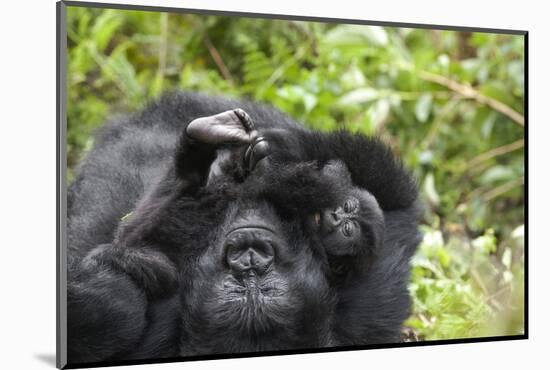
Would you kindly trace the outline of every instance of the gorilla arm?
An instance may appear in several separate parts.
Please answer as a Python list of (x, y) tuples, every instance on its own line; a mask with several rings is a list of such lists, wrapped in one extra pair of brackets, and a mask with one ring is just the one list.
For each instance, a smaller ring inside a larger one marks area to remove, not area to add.
[(402, 209), (412, 206), (417, 197), (417, 188), (415, 180), (403, 167), (388, 147), (378, 139), (355, 133), (351, 133), (344, 130), (330, 133), (314, 132), (302, 129), (293, 130), (268, 129), (259, 131), (270, 143), (271, 159), (286, 162), (318, 161), (322, 165), (332, 160), (340, 160), (345, 163), (350, 173), (354, 185), (370, 192), (376, 199), (383, 211)]
[[(69, 266), (68, 289), (68, 358), (70, 363), (84, 363), (107, 360), (113, 358), (140, 358), (177, 355), (178, 300), (172, 298), (178, 284), (177, 252), (150, 242), (159, 223), (169, 218), (165, 211), (167, 206), (183, 196), (188, 196), (205, 183), (210, 166), (215, 158), (218, 147), (224, 145), (241, 145), (250, 142), (254, 135), (253, 127), (245, 114), (235, 110), (191, 121), (180, 137), (175, 158), (175, 169), (169, 170), (165, 177), (147, 194), (139, 202), (127, 219), (121, 221), (112, 244), (106, 244), (95, 247), (82, 259), (73, 259)], [(150, 340), (161, 333), (162, 341)]]

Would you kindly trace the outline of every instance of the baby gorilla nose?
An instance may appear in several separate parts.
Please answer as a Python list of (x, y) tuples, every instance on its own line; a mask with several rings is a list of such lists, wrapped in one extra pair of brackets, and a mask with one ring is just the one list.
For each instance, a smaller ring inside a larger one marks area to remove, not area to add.
[(261, 275), (265, 273), (269, 267), (273, 262), (275, 255), (274, 245), (270, 231), (261, 228), (249, 227), (232, 231), (228, 236), (225, 244), (226, 252), (225, 254), (226, 262), (229, 267), (236, 276), (255, 274)]
[(321, 222), (325, 225), (323, 225), (326, 230), (329, 231), (336, 227), (340, 225), (342, 221), (344, 216), (343, 211), (339, 206), (336, 210), (326, 210), (322, 212), (322, 217)]

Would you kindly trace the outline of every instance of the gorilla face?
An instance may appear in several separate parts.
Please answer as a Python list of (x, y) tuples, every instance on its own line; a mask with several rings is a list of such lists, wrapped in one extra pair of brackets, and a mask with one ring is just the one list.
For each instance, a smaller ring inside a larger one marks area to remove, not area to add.
[(325, 333), (328, 329), (326, 319), (335, 303), (323, 270), (322, 259), (314, 253), (311, 243), (301, 229), (281, 219), (268, 203), (243, 201), (229, 208), (225, 221), (213, 240), (210, 248), (199, 258), (193, 282), (189, 287), (184, 304), (189, 315), (184, 322), (190, 335), (185, 341), (184, 352), (189, 351), (194, 354), (220, 352), (240, 352), (322, 346), (327, 344)]

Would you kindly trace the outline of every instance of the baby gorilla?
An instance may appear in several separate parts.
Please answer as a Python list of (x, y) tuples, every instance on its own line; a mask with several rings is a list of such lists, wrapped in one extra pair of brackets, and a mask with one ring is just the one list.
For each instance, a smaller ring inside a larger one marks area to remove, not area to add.
[(346, 166), (342, 161), (329, 161), (320, 172), (328, 179), (337, 180), (339, 184), (338, 202), (333, 206), (316, 213), (310, 219), (308, 223), (313, 236), (323, 247), (327, 255), (330, 267), (337, 280), (360, 273), (360, 271), (368, 266), (368, 262), (382, 245), (384, 233), (384, 216), (374, 196), (364, 189), (354, 186)]

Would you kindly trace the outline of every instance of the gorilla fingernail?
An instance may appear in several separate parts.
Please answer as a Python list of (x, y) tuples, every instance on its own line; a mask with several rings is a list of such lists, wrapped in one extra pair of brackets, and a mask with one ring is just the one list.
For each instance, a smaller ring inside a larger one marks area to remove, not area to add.
[(249, 132), (255, 130), (255, 126), (251, 118), (248, 114), (247, 112), (240, 108), (237, 108), (232, 111), (237, 115), (237, 116), (245, 128), (247, 132)]

